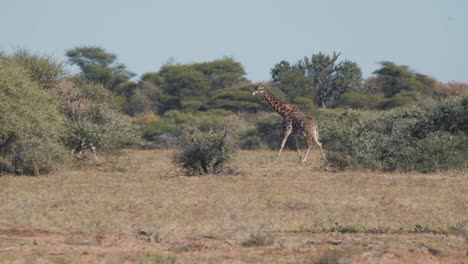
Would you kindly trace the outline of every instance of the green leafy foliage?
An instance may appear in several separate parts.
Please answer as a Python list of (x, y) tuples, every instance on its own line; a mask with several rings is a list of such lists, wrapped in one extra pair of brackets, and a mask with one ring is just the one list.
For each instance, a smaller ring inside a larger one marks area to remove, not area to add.
[(213, 108), (229, 110), (235, 112), (257, 112), (265, 107), (265, 103), (252, 96), (252, 85), (243, 85), (235, 87), (223, 89), (215, 92), (210, 96), (210, 100), (209, 107)]
[(316, 89), (316, 98), (317, 102), (320, 106), (325, 108), (328, 105), (335, 103), (343, 93), (351, 89), (359, 87), (361, 84), (361, 71), (358, 65), (354, 62), (348, 61), (337, 63), (337, 60), (340, 54), (333, 53), (333, 56), (326, 55), (322, 53), (312, 55), (311, 60), (306, 57), (300, 62), (300, 66), (304, 69), (312, 84)]
[(389, 98), (385, 98), (379, 101), (377, 105), (378, 108), (382, 110), (388, 110), (393, 108), (411, 105), (411, 104), (416, 103), (422, 99), (420, 95), (417, 93), (413, 91), (402, 91)]
[(291, 101), (298, 97), (313, 98), (315, 97), (315, 90), (312, 84), (309, 79), (305, 74), (304, 69), (301, 68), (299, 64), (291, 65), (286, 61), (282, 61), (273, 67), (270, 72), (273, 79), (278, 84), (279, 90), (280, 88)]
[(67, 118), (67, 125), (69, 133), (66, 137), (65, 144), (71, 148), (75, 148), (83, 141), (90, 143), (102, 150), (106, 151), (117, 150), (123, 147), (142, 144), (141, 136), (137, 128), (131, 121), (129, 117), (119, 112), (115, 107), (115, 101), (113, 95), (102, 85), (77, 79), (75, 82), (69, 81), (64, 81), (59, 84), (56, 89), (62, 100)]
[[(165, 65), (156, 73), (147, 74), (142, 78), (146, 82), (152, 83), (160, 92), (158, 97), (159, 113), (163, 113), (174, 109), (196, 111), (200, 110), (203, 111), (207, 110), (215, 105), (230, 111), (237, 102), (235, 98), (232, 102), (229, 98), (218, 98), (224, 96), (216, 93), (233, 87), (237, 87), (247, 82), (244, 76), (245, 72), (241, 64), (229, 58), (225, 58), (209, 62), (189, 64), (171, 64)], [(255, 106), (246, 102), (241, 102), (245, 106), (251, 108), (255, 108)], [(214, 100), (209, 96), (216, 94)]]
[(407, 171), (416, 170), (426, 172), (453, 169), (465, 169), (468, 158), (467, 116), (468, 112), (467, 97), (455, 99), (446, 100), (438, 104), (423, 104), (394, 109), (381, 115), (371, 114), (365, 114), (361, 112), (346, 112), (331, 118), (321, 118), (321, 138), (329, 153), (329, 161), (335, 166), (343, 169), (348, 166), (354, 166), (387, 171)]
[(135, 75), (127, 70), (125, 65), (116, 62), (117, 56), (104, 50), (103, 48), (91, 46), (83, 46), (72, 49), (66, 52), (66, 55), (70, 63), (77, 66), (81, 69), (82, 76), (89, 81), (99, 83), (112, 91), (116, 91), (119, 86), (131, 79)]
[[(81, 76), (66, 76), (62, 65), (49, 56), (34, 54), (26, 50), (16, 50), (10, 55), (1, 54), (0, 129), (0, 169), (2, 173), (35, 174), (49, 171), (61, 164), (64, 149), (76, 147), (83, 140), (96, 146), (98, 150), (111, 151), (130, 146), (142, 146), (141, 133), (149, 143), (145, 147), (173, 147), (185, 135), (182, 131), (193, 131), (200, 141), (215, 142), (216, 138), (202, 139), (211, 131), (224, 131), (226, 118), (238, 118), (236, 132), (230, 130), (232, 139), (243, 149), (277, 148), (281, 138), (281, 119), (261, 96), (252, 96), (253, 85), (245, 78), (245, 71), (240, 63), (231, 58), (223, 58), (207, 62), (186, 64), (169, 64), (162, 66), (158, 72), (144, 74), (138, 82), (131, 81), (133, 74), (122, 64), (116, 62), (117, 56), (101, 48), (84, 46), (69, 50), (67, 54), (69, 61), (80, 68)], [(467, 97), (455, 99), (451, 97), (465, 96), (466, 85), (462, 83), (442, 84), (431, 78), (391, 62), (383, 62), (378, 70), (362, 84), (360, 67), (352, 61), (338, 62), (339, 54), (328, 55), (319, 52), (294, 64), (282, 60), (270, 70), (274, 83), (267, 84), (269, 90), (280, 100), (293, 104), (319, 120), (321, 136), (328, 154), (328, 161), (341, 169), (354, 166), (387, 171), (432, 171), (466, 167), (467, 132), (468, 128)], [(361, 111), (344, 111), (340, 109), (319, 109), (318, 106), (360, 109)], [(286, 146), (290, 148), (294, 141), (289, 139)], [(192, 148), (205, 149), (209, 144)], [(367, 109), (384, 111), (362, 111)]]
[(384, 94), (386, 98), (392, 97), (399, 93), (403, 91), (411, 91), (416, 92), (423, 95), (431, 96), (435, 94), (436, 85), (437, 85), (436, 81), (422, 74), (416, 73), (412, 71), (406, 66), (398, 65), (392, 62), (386, 61), (381, 63), (382, 67), (374, 72), (377, 76), (377, 82)]
[(242, 65), (238, 62), (231, 58), (226, 57), (221, 59), (220, 59), (209, 62), (199, 63), (201, 64), (195, 64), (194, 67), (201, 71), (211, 82), (210, 87), (215, 90), (226, 88), (230, 87), (235, 86), (246, 81), (247, 80), (243, 77), (246, 73)]
[[(223, 128), (225, 123), (224, 120), (230, 116), (232, 116), (232, 113), (224, 110), (213, 110), (205, 112), (187, 112), (176, 110), (166, 111), (162, 116), (153, 119), (142, 126), (143, 136), (147, 141), (155, 143), (157, 148), (158, 146), (165, 147), (174, 147), (174, 139), (181, 136), (183, 131), (187, 129), (202, 132), (207, 132), (212, 129), (219, 130)], [(165, 141), (171, 141), (169, 142), (163, 142)]]
[(378, 109), (380, 103), (382, 99), (379, 97), (375, 95), (367, 93), (361, 92), (351, 91), (341, 95), (340, 99), (338, 103), (339, 106), (348, 108), (357, 109)]
[(40, 87), (48, 89), (52, 87), (64, 76), (65, 72), (64, 73), (63, 63), (58, 63), (52, 56), (48, 55), (33, 54), (33, 53), (27, 50), (23, 49), (15, 50), (13, 54), (7, 57), (13, 61), (24, 69), (30, 77), (30, 79), (38, 83)]
[(61, 140), (66, 131), (64, 118), (61, 114), (59, 100), (51, 93), (41, 88), (38, 82), (31, 80), (31, 73), (29, 68), (24, 68), (16, 60), (0, 55), (0, 169), (0, 173), (8, 173), (38, 175), (40, 173), (51, 171), (62, 163), (64, 149), (61, 144)]
[(321, 53), (311, 55), (311, 58), (305, 57), (296, 64), (292, 65), (286, 61), (282, 61), (274, 66), (270, 72), (274, 81), (278, 82), (280, 87), (290, 99), (294, 100), (298, 97), (312, 98), (316, 101), (318, 105), (324, 108), (328, 106), (336, 104), (342, 94), (350, 90), (357, 89), (361, 86), (361, 81), (362, 75), (360, 67), (356, 63), (349, 61), (337, 62), (339, 55), (334, 52), (332, 56)]

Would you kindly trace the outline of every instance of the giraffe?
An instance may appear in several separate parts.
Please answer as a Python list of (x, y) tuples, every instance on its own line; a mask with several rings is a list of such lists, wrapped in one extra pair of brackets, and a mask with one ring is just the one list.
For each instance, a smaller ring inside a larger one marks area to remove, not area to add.
[[(256, 87), (252, 94), (253, 95), (262, 94), (268, 103), (282, 116), (283, 120), (282, 142), (276, 158), (274, 162), (275, 163), (279, 160), (281, 153), (290, 134), (294, 132), (302, 134), (307, 144), (307, 149), (304, 156), (301, 161), (303, 164), (307, 159), (309, 152), (312, 147), (314, 141), (319, 147), (323, 158), (326, 159), (325, 155), (322, 148), (322, 144), (319, 140), (319, 136), (318, 125), (314, 119), (306, 115), (297, 107), (293, 105), (285, 103), (277, 99), (260, 83)], [(299, 145), (296, 138), (296, 144), (298, 152), (300, 153)]]

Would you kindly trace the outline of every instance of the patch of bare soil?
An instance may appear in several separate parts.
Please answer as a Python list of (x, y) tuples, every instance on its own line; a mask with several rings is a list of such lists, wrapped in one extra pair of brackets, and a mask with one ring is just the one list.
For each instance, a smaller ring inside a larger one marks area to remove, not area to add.
[(428, 234), (362, 234), (316, 233), (299, 232), (295, 233), (265, 233), (271, 243), (265, 244), (245, 243), (249, 238), (249, 234), (229, 233), (212, 235), (208, 234), (191, 235), (173, 234), (163, 239), (143, 231), (138, 231), (134, 234), (120, 233), (103, 233), (91, 236), (78, 233), (60, 233), (43, 230), (5, 229), (0, 231), (0, 263), (127, 263), (151, 263), (156, 260), (160, 263), (315, 263), (320, 260), (336, 261), (333, 263), (419, 263), (423, 264), (438, 263), (468, 263), (468, 247), (464, 238), (452, 235)]

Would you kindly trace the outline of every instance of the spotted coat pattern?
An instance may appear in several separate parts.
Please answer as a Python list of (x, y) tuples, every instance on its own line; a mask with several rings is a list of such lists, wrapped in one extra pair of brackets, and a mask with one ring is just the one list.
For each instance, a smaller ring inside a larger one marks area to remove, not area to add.
[[(306, 115), (297, 107), (291, 104), (288, 104), (277, 99), (260, 83), (254, 90), (253, 95), (262, 94), (266, 100), (276, 111), (279, 114), (283, 117), (282, 132), (282, 140), (279, 152), (275, 160), (277, 162), (283, 149), (289, 135), (293, 133), (301, 134), (304, 138), (307, 144), (307, 149), (305, 154), (301, 161), (302, 164), (306, 161), (310, 150), (315, 142), (319, 147), (323, 157), (325, 157), (319, 137), (318, 125), (314, 119)], [(298, 151), (300, 154), (299, 146), (298, 146)]]

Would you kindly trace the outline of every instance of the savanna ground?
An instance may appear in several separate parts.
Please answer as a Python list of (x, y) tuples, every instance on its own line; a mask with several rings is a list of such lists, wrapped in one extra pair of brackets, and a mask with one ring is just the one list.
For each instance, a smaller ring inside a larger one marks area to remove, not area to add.
[(352, 171), (334, 173), (323, 170), (317, 151), (313, 153), (306, 165), (299, 165), (296, 152), (285, 152), (277, 165), (272, 164), (273, 151), (240, 151), (232, 165), (239, 175), (191, 177), (181, 176), (170, 162), (172, 151), (128, 151), (120, 158), (101, 158), (96, 166), (78, 166), (73, 170), (37, 177), (0, 176), (0, 263), (257, 263), (468, 263), (468, 175), (464, 172), (450, 172), (430, 174), (393, 174)]

